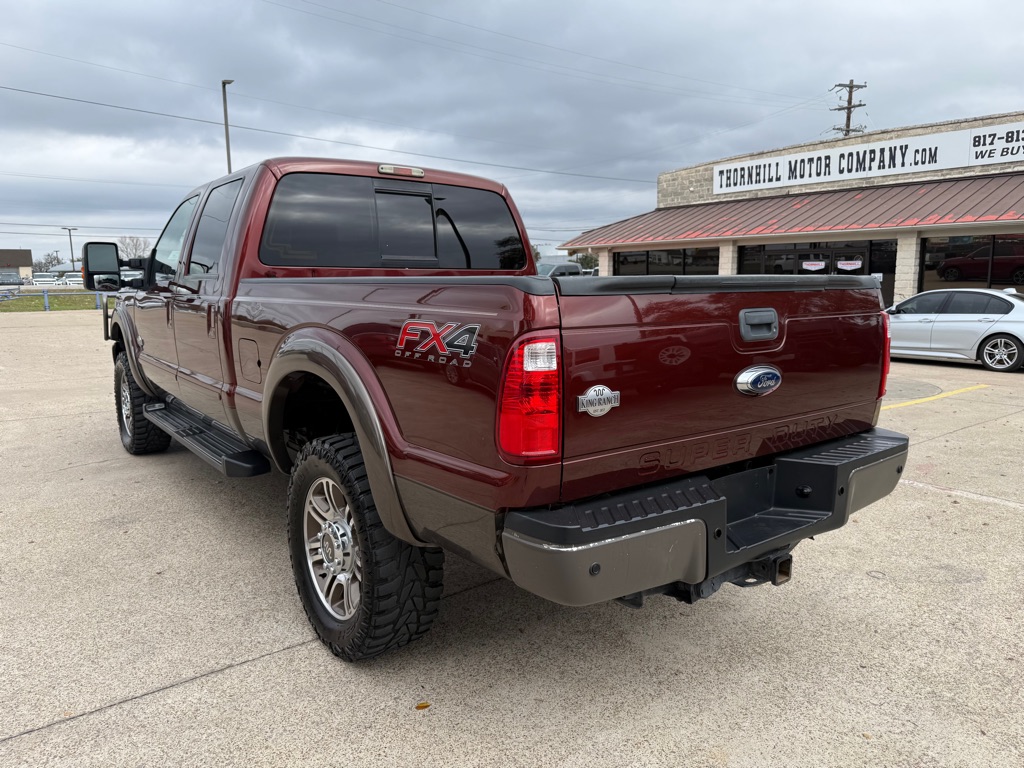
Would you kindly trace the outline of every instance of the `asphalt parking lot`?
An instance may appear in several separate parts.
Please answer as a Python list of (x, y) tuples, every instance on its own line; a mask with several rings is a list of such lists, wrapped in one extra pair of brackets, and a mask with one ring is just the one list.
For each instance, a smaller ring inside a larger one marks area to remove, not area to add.
[(1014, 766), (1024, 765), (1024, 591), (1020, 574), (1024, 549), (1024, 373), (998, 374), (963, 365), (894, 362), (881, 425), (913, 436), (909, 466), (895, 494), (856, 515), (848, 526), (795, 549), (793, 581), (783, 587), (723, 588), (714, 598), (692, 607), (656, 597), (639, 612), (614, 603), (576, 610), (547, 603), (455, 557), (449, 557), (442, 615), (427, 638), (378, 660), (352, 666), (336, 659), (316, 640), (295, 594), (285, 542), (283, 475), (230, 481), (177, 445), (161, 456), (130, 457), (118, 442), (112, 394), (112, 363), (96, 311), (0, 315), (0, 766), (290, 765), (416, 766)]

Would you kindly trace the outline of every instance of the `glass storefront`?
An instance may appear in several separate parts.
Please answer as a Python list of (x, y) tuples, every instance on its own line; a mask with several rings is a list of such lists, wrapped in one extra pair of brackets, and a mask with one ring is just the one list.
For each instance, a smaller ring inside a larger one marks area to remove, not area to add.
[(880, 240), (876, 241), (835, 241), (831, 242), (745, 246), (739, 248), (739, 273), (744, 274), (850, 274), (857, 275), (880, 274), (883, 297), (887, 305), (893, 303), (896, 259), (896, 240)]
[(719, 271), (719, 248), (686, 248), (682, 249), (624, 252), (614, 253), (613, 274), (617, 276), (636, 275), (717, 275)]
[(1001, 288), (1011, 286), (1024, 286), (1024, 234), (1007, 235), (943, 237), (922, 239), (922, 248), (919, 290), (959, 287), (978, 287)]

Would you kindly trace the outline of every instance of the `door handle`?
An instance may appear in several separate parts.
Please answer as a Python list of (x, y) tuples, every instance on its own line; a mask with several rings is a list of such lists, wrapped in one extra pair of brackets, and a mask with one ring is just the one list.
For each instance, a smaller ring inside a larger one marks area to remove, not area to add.
[(994, 318), (980, 318), (976, 321), (979, 322), (990, 323), (995, 321)]
[(917, 321), (920, 323), (932, 323), (933, 321), (932, 319), (924, 318)]

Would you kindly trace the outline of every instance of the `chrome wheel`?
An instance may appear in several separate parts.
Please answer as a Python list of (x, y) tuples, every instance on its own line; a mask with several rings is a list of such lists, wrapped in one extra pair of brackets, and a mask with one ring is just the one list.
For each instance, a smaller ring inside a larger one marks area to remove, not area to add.
[(990, 340), (983, 349), (983, 360), (990, 369), (997, 370), (1004, 370), (1013, 368), (1017, 365), (1020, 355), (1019, 346), (1010, 339), (1003, 337)]
[(129, 435), (132, 435), (133, 423), (133, 410), (131, 393), (126, 381), (122, 378), (120, 382), (119, 393), (119, 401), (122, 421), (124, 428)]
[(360, 605), (363, 576), (361, 556), (355, 536), (352, 504), (341, 486), (330, 478), (321, 477), (311, 485), (306, 495), (304, 510), (304, 534), (308, 569), (320, 600), (331, 615), (340, 620), (347, 620), (355, 615)]

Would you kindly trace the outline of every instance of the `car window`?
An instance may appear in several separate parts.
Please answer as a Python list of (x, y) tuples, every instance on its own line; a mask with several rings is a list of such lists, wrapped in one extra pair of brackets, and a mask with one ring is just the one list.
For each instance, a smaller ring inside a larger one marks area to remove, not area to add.
[(969, 292), (953, 293), (949, 301), (942, 311), (945, 314), (984, 314), (987, 310), (990, 297), (984, 294)]
[(914, 297), (900, 304), (896, 309), (896, 314), (929, 314), (936, 313), (949, 294), (945, 292), (927, 292)]
[(157, 275), (171, 275), (175, 274), (181, 255), (181, 251), (184, 239), (186, 233), (199, 197), (197, 194), (183, 202), (173, 214), (156, 244), (154, 256), (154, 270)]
[(406, 194), (378, 191), (375, 196), (378, 225), (380, 253), (386, 267), (389, 261), (409, 262), (426, 261), (436, 264), (433, 218), (430, 197), (425, 195)]
[(520, 270), (526, 265), (526, 250), (510, 210), (503, 196), (484, 190), (422, 182), (324, 174), (295, 173), (287, 175), (278, 182), (270, 208), (260, 248), (260, 262), (275, 266), (332, 267), (371, 267), (392, 266), (457, 269)]
[(1000, 298), (980, 293), (966, 291), (952, 293), (950, 300), (942, 310), (942, 314), (1000, 315), (1008, 313), (1012, 307), (1008, 302)]
[(1000, 298), (990, 296), (988, 304), (984, 314), (997, 315), (1008, 314), (1013, 308), (1012, 304)]
[(188, 275), (212, 275), (217, 273), (227, 232), (228, 221), (242, 185), (242, 178), (212, 189), (205, 204), (198, 224), (189, 262)]
[(543, 264), (538, 266), (537, 270), (538, 274), (543, 275), (550, 275), (554, 269), (554, 265), (548, 264)]
[(260, 249), (260, 261), (265, 264), (279, 266), (351, 267), (377, 267), (380, 263), (376, 231), (372, 182), (371, 178), (338, 175), (297, 173), (284, 176), (277, 185), (269, 211)]

